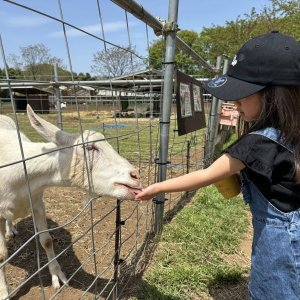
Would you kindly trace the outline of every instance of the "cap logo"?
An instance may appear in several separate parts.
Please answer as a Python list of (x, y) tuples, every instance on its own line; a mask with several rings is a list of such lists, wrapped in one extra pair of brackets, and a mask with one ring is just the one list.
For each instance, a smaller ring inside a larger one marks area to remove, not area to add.
[(237, 55), (235, 55), (232, 62), (231, 63), (232, 66), (235, 66), (237, 64), (238, 60), (237, 59)]
[(221, 76), (212, 80), (208, 83), (208, 86), (212, 88), (217, 88), (223, 86), (227, 81), (227, 77), (223, 76)]

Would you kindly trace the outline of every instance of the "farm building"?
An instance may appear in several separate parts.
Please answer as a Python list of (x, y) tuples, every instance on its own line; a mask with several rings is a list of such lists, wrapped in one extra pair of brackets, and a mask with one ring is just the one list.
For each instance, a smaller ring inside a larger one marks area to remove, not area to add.
[[(12, 89), (14, 102), (15, 104), (16, 112), (22, 112), (26, 111), (26, 104), (30, 104), (32, 108), (36, 111), (40, 113), (49, 113), (50, 106), (49, 103), (49, 94), (50, 96), (52, 92), (46, 91), (44, 89), (32, 86), (24, 86), (22, 87), (13, 87)], [(5, 100), (9, 100), (10, 102), (10, 98), (5, 98)], [(5, 88), (4, 86), (3, 90), (7, 90), (6, 86)]]

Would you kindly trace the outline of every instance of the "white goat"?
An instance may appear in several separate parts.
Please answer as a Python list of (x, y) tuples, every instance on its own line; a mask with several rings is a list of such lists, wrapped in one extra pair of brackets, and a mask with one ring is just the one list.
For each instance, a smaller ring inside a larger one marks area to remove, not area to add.
[[(33, 143), (21, 132), (21, 139), (25, 158), (35, 157), (26, 161), (26, 168), (28, 176), (33, 209), (37, 230), (42, 231), (47, 229), (45, 210), (43, 200), (43, 193), (45, 188), (51, 186), (77, 186), (88, 190), (91, 186), (91, 192), (97, 195), (106, 195), (122, 199), (134, 199), (135, 192), (141, 187), (138, 173), (130, 163), (119, 155), (105, 140), (103, 135), (97, 132), (88, 130), (83, 133), (84, 144), (81, 135), (75, 136), (62, 131), (58, 128), (35, 114), (28, 104), (27, 114), (31, 124), (49, 143)], [(30, 199), (23, 166), (16, 126), (13, 120), (6, 116), (0, 116), (0, 196), (0, 262), (4, 262), (7, 257), (7, 250), (5, 242), (5, 222), (10, 235), (12, 230), (12, 221), (30, 214)], [(40, 243), (45, 250), (49, 261), (54, 259), (49, 265), (49, 269), (52, 276), (52, 284), (55, 289), (60, 287), (59, 279), (65, 284), (67, 280), (56, 259), (50, 234), (46, 232), (39, 234)], [(5, 277), (4, 266), (0, 270), (0, 300), (9, 296)], [(87, 157), (87, 164), (84, 158)]]

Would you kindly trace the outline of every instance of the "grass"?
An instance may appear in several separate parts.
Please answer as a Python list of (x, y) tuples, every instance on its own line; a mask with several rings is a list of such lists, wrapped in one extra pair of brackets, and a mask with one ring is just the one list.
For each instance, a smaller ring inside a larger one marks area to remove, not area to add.
[[(238, 253), (241, 241), (246, 233), (248, 225), (245, 206), (240, 196), (226, 200), (219, 194), (214, 186), (210, 186), (201, 190), (190, 205), (176, 215), (172, 222), (164, 226), (158, 250), (149, 269), (145, 272), (138, 297), (131, 299), (166, 300), (205, 299), (209, 297), (209, 289), (216, 285), (225, 285), (229, 283), (237, 283), (242, 280), (243, 274), (247, 272), (248, 268), (229, 263), (224, 256)], [(237, 137), (234, 133), (222, 147), (224, 149), (234, 142)]]
[(229, 146), (235, 141), (236, 141), (238, 137), (237, 134), (238, 133), (234, 133), (230, 135), (230, 136), (222, 146), (222, 149), (225, 149)]
[(194, 299), (204, 299), (190, 296), (207, 294), (210, 287), (217, 284), (224, 284), (230, 282), (238, 282), (247, 270), (242, 266), (230, 264), (223, 256), (238, 253), (241, 240), (245, 234), (248, 224), (245, 214), (245, 207), (240, 196), (227, 200), (223, 199), (213, 186), (203, 189), (188, 206), (175, 216), (171, 223), (165, 225), (156, 255), (150, 267), (144, 275), (139, 297), (131, 299), (164, 300), (171, 299), (175, 300)]

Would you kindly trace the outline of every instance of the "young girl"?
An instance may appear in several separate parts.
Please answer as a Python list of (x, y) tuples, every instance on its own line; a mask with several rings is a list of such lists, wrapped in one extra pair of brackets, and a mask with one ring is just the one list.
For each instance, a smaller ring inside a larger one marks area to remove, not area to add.
[(210, 81), (204, 88), (210, 93), (220, 99), (234, 102), (241, 117), (250, 125), (248, 131), (231, 146), (225, 152), (222, 156), (206, 169), (193, 172), (176, 178), (153, 184), (146, 188), (136, 195), (136, 200), (147, 200), (162, 192), (171, 192), (191, 190), (209, 185), (221, 179), (237, 173), (241, 176), (243, 197), (245, 202), (251, 207), (254, 233), (251, 263), (251, 270), (249, 288), (250, 300), (300, 300), (300, 294), (300, 44), (291, 37), (274, 31), (267, 34), (253, 38), (240, 49), (232, 62), (227, 74)]

